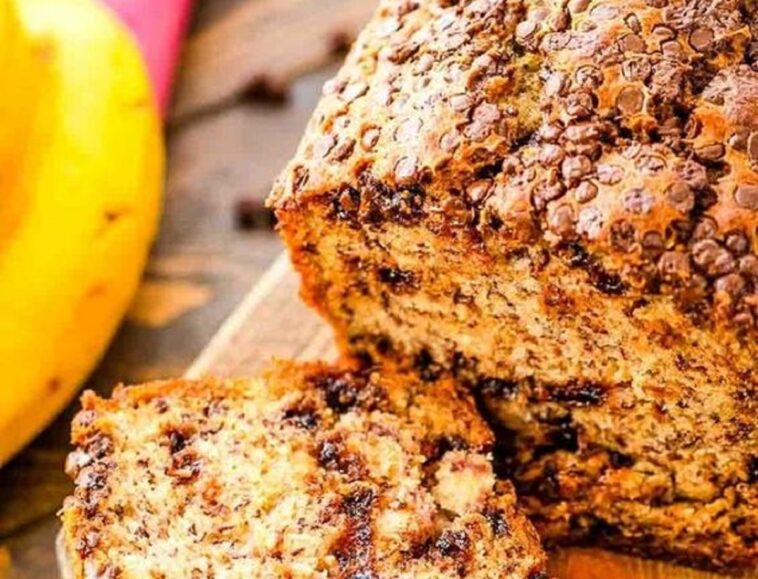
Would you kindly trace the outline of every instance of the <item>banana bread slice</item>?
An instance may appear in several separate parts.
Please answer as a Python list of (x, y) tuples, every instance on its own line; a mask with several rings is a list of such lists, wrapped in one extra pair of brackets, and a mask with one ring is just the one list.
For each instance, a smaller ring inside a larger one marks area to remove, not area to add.
[(489, 453), (493, 437), (467, 394), (456, 389), (450, 380), (431, 385), (407, 376), (335, 369), (318, 364), (281, 363), (259, 379), (232, 381), (164, 382), (116, 390), (109, 401), (87, 392), (73, 426), (74, 450), (66, 466), (77, 487), (62, 509), (64, 547), (76, 578), (103, 577), (135, 578), (246, 577), (433, 578), (458, 577), (543, 579), (545, 558), (533, 528), (516, 507), (511, 484), (495, 480)]
[[(756, 363), (758, 352), (758, 10), (753, 0), (383, 0), (335, 79), (328, 84), (297, 153), (270, 197), (294, 262), (303, 277), (302, 295), (334, 325), (342, 351), (360, 358), (400, 363), (433, 378), (441, 371), (456, 371), (477, 385), (508, 384), (484, 389), (495, 420), (516, 436), (516, 475), (531, 481), (548, 463), (559, 481), (582, 480), (560, 489), (560, 501), (522, 484), (539, 523), (551, 538), (571, 542), (608, 523), (603, 539), (610, 545), (712, 566), (756, 564)], [(554, 429), (533, 424), (531, 417), (555, 413), (555, 420), (578, 421), (572, 455), (556, 461), (529, 446)], [(589, 482), (604, 472), (593, 452), (635, 462), (620, 469), (627, 482), (603, 485), (588, 495)], [(521, 392), (517, 405), (510, 398), (514, 388)]]

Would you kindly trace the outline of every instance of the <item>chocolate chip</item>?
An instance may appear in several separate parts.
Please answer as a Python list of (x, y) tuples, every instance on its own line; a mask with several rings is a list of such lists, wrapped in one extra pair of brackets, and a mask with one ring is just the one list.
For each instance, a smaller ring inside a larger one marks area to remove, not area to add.
[(380, 136), (380, 129), (373, 127), (367, 127), (364, 131), (361, 137), (361, 144), (363, 148), (367, 151), (371, 151), (375, 147), (379, 140)]
[(666, 197), (669, 204), (682, 213), (687, 213), (693, 209), (694, 205), (694, 195), (691, 188), (683, 181), (677, 181), (669, 186), (666, 191)]
[(585, 11), (589, 5), (591, 0), (569, 0), (568, 7), (573, 14), (580, 13)]
[(314, 157), (318, 159), (325, 158), (337, 144), (337, 140), (334, 136), (330, 134), (326, 134), (318, 140), (314, 146), (313, 151)]
[(573, 193), (575, 199), (580, 203), (585, 203), (590, 201), (596, 197), (598, 190), (597, 186), (590, 181), (582, 181), (576, 188)]
[(623, 203), (626, 210), (633, 214), (642, 215), (649, 213), (653, 204), (653, 197), (641, 188), (635, 188), (626, 193), (623, 199)]
[(609, 451), (609, 458), (611, 463), (614, 468), (626, 468), (630, 467), (635, 463), (634, 459), (630, 456), (626, 454), (620, 452), (614, 451)]
[(665, 25), (661, 24), (656, 24), (652, 30), (653, 35), (661, 41), (669, 40), (675, 37), (676, 33), (672, 29)]
[(417, 176), (417, 159), (414, 157), (404, 157), (397, 162), (395, 166), (395, 177), (399, 183), (413, 181)]
[(287, 409), (283, 415), (283, 419), (297, 427), (307, 430), (314, 430), (318, 424), (318, 414), (315, 408), (305, 405), (307, 406), (297, 406)]
[(699, 52), (704, 52), (710, 47), (714, 39), (714, 34), (712, 30), (708, 28), (704, 28), (697, 28), (692, 31), (689, 36), (689, 42), (693, 49)]
[(624, 171), (621, 166), (613, 164), (601, 164), (597, 166), (597, 177), (599, 182), (606, 185), (614, 185), (620, 182), (624, 176)]
[(576, 82), (580, 87), (593, 88), (597, 88), (603, 83), (603, 74), (601, 70), (595, 66), (591, 65), (583, 65), (576, 70), (575, 77)]
[(176, 430), (172, 430), (167, 433), (169, 440), (169, 450), (171, 454), (176, 454), (184, 450), (188, 442), (188, 437), (186, 432)]
[(746, 183), (738, 186), (735, 192), (734, 197), (736, 203), (740, 207), (754, 211), (758, 211), (758, 183)]
[(693, 232), (692, 236), (694, 240), (699, 240), (714, 237), (718, 230), (718, 226), (712, 218), (708, 217), (703, 217), (701, 221), (696, 226)]
[(734, 299), (740, 296), (745, 289), (747, 285), (743, 277), (736, 273), (731, 273), (717, 279), (714, 285), (716, 291), (725, 293)]
[(758, 256), (753, 254), (749, 254), (744, 256), (739, 259), (738, 265), (739, 271), (743, 274), (758, 280)]
[(736, 263), (733, 257), (729, 251), (722, 247), (714, 239), (704, 239), (695, 243), (692, 248), (693, 254), (693, 259), (696, 265), (708, 274), (714, 277), (732, 272), (736, 267)]
[(677, 174), (684, 179), (689, 186), (694, 189), (705, 189), (708, 185), (708, 181), (706, 168), (702, 164), (690, 159), (682, 163), (678, 164), (676, 167)]
[(758, 482), (758, 454), (754, 454), (749, 456), (746, 462), (746, 469), (747, 473), (748, 481), (751, 484)]
[(395, 140), (400, 143), (404, 143), (418, 139), (423, 123), (419, 117), (413, 117), (406, 119), (397, 126), (394, 135)]
[(618, 17), (619, 12), (617, 7), (609, 3), (600, 3), (591, 9), (590, 13), (590, 17), (594, 20), (599, 22), (604, 21), (611, 21)]
[(644, 81), (648, 78), (652, 71), (652, 67), (648, 59), (643, 57), (630, 59), (623, 62), (621, 68), (623, 77), (630, 81)]
[(738, 257), (747, 253), (750, 248), (750, 241), (744, 233), (739, 231), (735, 231), (727, 235), (725, 239), (725, 244), (732, 254)]
[(477, 120), (476, 120), (468, 124), (464, 129), (464, 135), (473, 141), (482, 141), (491, 133), (491, 129), (490, 125)]
[(747, 143), (747, 150), (748, 156), (750, 160), (754, 165), (758, 165), (758, 131), (757, 131), (750, 134)]
[(340, 141), (339, 142), (332, 152), (332, 156), (335, 160), (339, 161), (343, 161), (350, 157), (354, 150), (355, 144), (355, 140), (351, 138), (347, 138)]
[(515, 398), (519, 390), (519, 386), (517, 382), (493, 377), (485, 377), (487, 378), (482, 378), (477, 382), (476, 389), (487, 395), (509, 399)]
[(681, 46), (677, 40), (670, 40), (661, 43), (661, 50), (664, 55), (670, 58), (678, 59), (683, 56), (683, 51)]
[(362, 81), (358, 81), (345, 87), (345, 88), (342, 92), (342, 99), (348, 103), (351, 103), (367, 93), (368, 89), (368, 86), (366, 82)]
[(636, 162), (636, 165), (640, 171), (650, 175), (654, 175), (665, 169), (666, 165), (665, 161), (661, 156), (650, 154), (640, 155)]
[(574, 232), (574, 213), (572, 207), (569, 205), (563, 204), (550, 211), (548, 215), (548, 225), (551, 230), (558, 235), (565, 238), (571, 236)]
[(448, 153), (454, 152), (457, 147), (459, 143), (460, 139), (458, 135), (455, 131), (449, 131), (441, 136), (439, 141), (439, 145), (442, 150)]
[(528, 19), (520, 22), (517, 26), (515, 32), (517, 40), (522, 43), (531, 39), (534, 35), (537, 29), (537, 25), (532, 19)]
[(565, 157), (565, 151), (560, 147), (553, 144), (549, 144), (540, 149), (539, 159), (542, 164), (550, 166), (555, 166), (561, 163)]
[(491, 180), (483, 179), (470, 184), (466, 189), (466, 195), (471, 202), (475, 204), (479, 204), (487, 198), (491, 192), (493, 184)]
[(741, 151), (746, 151), (750, 134), (748, 129), (744, 127), (738, 127), (727, 138), (727, 142), (731, 148)]
[(325, 469), (341, 473), (351, 480), (356, 480), (362, 477), (365, 472), (365, 465), (361, 456), (352, 452), (346, 447), (341, 439), (335, 436), (331, 439), (323, 440), (319, 442), (316, 448), (316, 457), (319, 465)]
[(623, 52), (644, 53), (646, 50), (646, 45), (643, 39), (635, 33), (631, 33), (623, 36), (618, 40), (619, 47)]
[(636, 237), (636, 230), (632, 224), (624, 220), (620, 220), (612, 224), (610, 230), (610, 238), (612, 247), (619, 251), (627, 253), (633, 249)]
[(570, 382), (564, 385), (557, 386), (550, 391), (549, 396), (550, 400), (566, 403), (570, 405), (582, 407), (587, 406), (599, 406), (605, 401), (606, 391), (601, 385), (589, 382)]
[(725, 153), (725, 147), (720, 143), (713, 143), (697, 148), (695, 151), (696, 155), (702, 160), (706, 161), (715, 162), (721, 159)]
[(568, 115), (576, 119), (583, 119), (589, 117), (592, 113), (594, 106), (592, 95), (584, 91), (579, 91), (571, 94), (567, 97), (565, 105), (565, 110)]
[(350, 221), (357, 218), (360, 207), (361, 197), (359, 191), (346, 185), (338, 194), (334, 199), (332, 203), (332, 214), (338, 219), (342, 221)]
[(658, 262), (658, 269), (664, 280), (671, 281), (679, 280), (687, 278), (690, 273), (690, 265), (689, 258), (685, 253), (674, 251), (667, 251), (662, 254)]
[(559, 72), (554, 72), (550, 74), (545, 82), (544, 88), (544, 92), (547, 97), (553, 97), (564, 94), (567, 84), (567, 77), (565, 73)]
[(470, 96), (463, 94), (459, 94), (451, 96), (449, 102), (452, 109), (457, 112), (466, 112), (473, 106), (473, 102)]
[(553, 143), (557, 142), (563, 132), (563, 128), (561, 124), (556, 122), (542, 124), (538, 131), (539, 140), (543, 142)]
[(417, 282), (415, 274), (411, 271), (405, 270), (399, 268), (385, 267), (379, 267), (377, 271), (377, 276), (380, 282), (391, 286), (395, 288), (406, 287), (414, 287)]
[(474, 110), (472, 117), (474, 120), (486, 124), (495, 124), (501, 117), (500, 111), (496, 105), (485, 102), (477, 106)]
[(631, 115), (637, 113), (642, 109), (644, 102), (644, 94), (641, 89), (635, 86), (625, 86), (619, 93), (616, 99), (616, 107), (623, 115)]
[(581, 210), (578, 216), (577, 225), (577, 230), (578, 232), (586, 235), (591, 240), (595, 239), (599, 236), (603, 226), (603, 219), (602, 214), (596, 207), (588, 207)]
[(484, 515), (487, 520), (494, 535), (499, 537), (504, 536), (509, 534), (510, 530), (506, 516), (503, 510), (498, 508), (489, 507), (484, 510)]
[(647, 231), (642, 238), (641, 243), (643, 250), (643, 258), (650, 260), (655, 260), (660, 256), (665, 248), (663, 237), (657, 231)]
[(578, 155), (580, 156), (568, 157), (562, 162), (561, 169), (562, 175), (567, 180), (578, 180), (592, 170), (592, 164), (589, 158), (583, 155)]
[(435, 547), (443, 556), (456, 558), (460, 557), (466, 553), (470, 547), (471, 540), (464, 530), (459, 531), (445, 530), (436, 542)]

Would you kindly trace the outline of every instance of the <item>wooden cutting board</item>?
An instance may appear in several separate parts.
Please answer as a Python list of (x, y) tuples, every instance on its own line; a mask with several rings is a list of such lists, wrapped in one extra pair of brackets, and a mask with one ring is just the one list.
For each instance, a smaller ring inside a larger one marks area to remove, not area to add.
[[(255, 286), (187, 372), (187, 377), (194, 378), (209, 375), (228, 377), (249, 375), (266, 367), (272, 358), (293, 358), (301, 360), (332, 359), (337, 355), (333, 347), (331, 330), (298, 299), (299, 280), (286, 255), (282, 254)], [(619, 555), (597, 549), (572, 549), (560, 549), (551, 555), (551, 570), (558, 579), (717, 579), (725, 576), (698, 571), (661, 562)]]

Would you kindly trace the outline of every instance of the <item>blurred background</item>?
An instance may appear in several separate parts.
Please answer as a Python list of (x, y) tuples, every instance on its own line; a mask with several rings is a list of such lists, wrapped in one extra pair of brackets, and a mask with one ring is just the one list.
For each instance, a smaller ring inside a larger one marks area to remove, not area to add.
[[(166, 156), (164, 208), (157, 238), (135, 297), (106, 352), (85, 385), (106, 395), (117, 382), (134, 383), (181, 375), (282, 249), (264, 202), (273, 180), (294, 151), (324, 81), (333, 74), (344, 51), (375, 7), (375, 0), (202, 0), (193, 5), (181, 48), (171, 97), (163, 113)], [(54, 543), (58, 525), (55, 513), (71, 486), (62, 468), (68, 448), (69, 426), (79, 402), (73, 402), (38, 436), (0, 469), (0, 578), (55, 578)], [(177, 12), (191, 5), (187, 0), (148, 0), (153, 16), (146, 29), (138, 10), (131, 10), (140, 0), (111, 1), (121, 20), (127, 21), (151, 59), (170, 59), (174, 34), (182, 27)], [(162, 84), (161, 73), (151, 69), (154, 83)], [(83, 0), (45, 0), (62, 5)], [(170, 67), (170, 63), (151, 62), (150, 67)]]

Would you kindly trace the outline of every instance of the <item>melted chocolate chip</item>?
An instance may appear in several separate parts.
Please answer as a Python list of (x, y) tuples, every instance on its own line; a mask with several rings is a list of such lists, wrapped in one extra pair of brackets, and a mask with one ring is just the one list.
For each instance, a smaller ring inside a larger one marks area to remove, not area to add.
[(550, 389), (549, 394), (550, 399), (561, 402), (567, 403), (574, 406), (599, 406), (605, 401), (605, 390), (602, 385), (586, 382), (571, 382), (564, 385), (557, 386)]
[(477, 384), (477, 389), (485, 394), (508, 399), (515, 397), (519, 390), (519, 386), (517, 382), (493, 377), (486, 377), (480, 379)]
[(488, 507), (484, 510), (484, 515), (487, 520), (494, 535), (498, 537), (506, 536), (510, 533), (510, 529), (504, 511), (498, 508)]
[(366, 468), (363, 460), (361, 456), (349, 451), (345, 446), (343, 441), (338, 437), (333, 437), (330, 439), (324, 440), (319, 442), (316, 448), (316, 457), (319, 465), (328, 470), (338, 472), (344, 475), (350, 480), (358, 480), (366, 475)]
[(436, 362), (427, 349), (423, 349), (414, 357), (414, 367), (419, 373), (421, 379), (427, 382), (432, 382), (437, 380), (442, 374), (444, 370), (442, 366)]
[(633, 458), (626, 454), (615, 451), (609, 451), (609, 458), (611, 463), (614, 468), (627, 468), (632, 466), (635, 462)]
[(346, 527), (334, 543), (332, 550), (343, 572), (343, 576), (351, 577), (364, 576), (374, 577), (375, 573), (373, 569), (374, 565), (373, 532), (371, 514), (376, 498), (374, 492), (370, 489), (359, 489), (344, 498), (340, 509), (347, 517)]
[(568, 244), (569, 256), (569, 266), (585, 270), (588, 274), (590, 283), (597, 289), (603, 293), (610, 295), (621, 295), (627, 291), (627, 286), (618, 274), (609, 272), (592, 256), (583, 247), (577, 243)]
[(307, 430), (314, 430), (318, 424), (318, 414), (314, 407), (308, 406), (296, 406), (286, 410), (283, 415), (284, 420), (300, 428)]
[(460, 558), (465, 556), (471, 546), (471, 542), (470, 538), (465, 531), (459, 531), (445, 530), (440, 536), (435, 543), (435, 547), (443, 556), (456, 558)]
[(758, 455), (751, 455), (748, 459), (746, 468), (748, 476), (748, 482), (752, 484), (758, 482)]
[(377, 276), (380, 282), (391, 286), (396, 289), (405, 288), (414, 288), (417, 284), (416, 276), (413, 272), (391, 267), (379, 267), (377, 271)]

